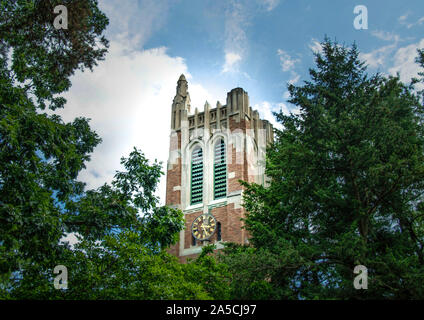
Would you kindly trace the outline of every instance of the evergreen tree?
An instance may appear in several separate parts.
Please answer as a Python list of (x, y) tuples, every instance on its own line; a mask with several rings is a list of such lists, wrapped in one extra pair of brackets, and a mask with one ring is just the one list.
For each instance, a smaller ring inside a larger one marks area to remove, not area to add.
[[(244, 205), (247, 210), (246, 227), (250, 233), (252, 248), (243, 247), (229, 248), (224, 259), (237, 274), (241, 268), (249, 270), (245, 263), (261, 254), (265, 263), (250, 265), (251, 277), (261, 286), (264, 296), (276, 298), (300, 299), (313, 299), (424, 298), (424, 201), (424, 146), (423, 107), (412, 86), (403, 84), (398, 77), (385, 77), (379, 74), (367, 76), (365, 63), (360, 61), (356, 44), (349, 48), (327, 39), (322, 44), (323, 51), (315, 55), (316, 69), (310, 69), (311, 79), (300, 86), (289, 85), (290, 102), (300, 108), (300, 115), (277, 113), (276, 118), (283, 126), (283, 131), (276, 130), (276, 141), (267, 151), (266, 173), (270, 180), (268, 187), (245, 183)], [(368, 290), (356, 290), (353, 285), (355, 276), (354, 267), (363, 264), (368, 270)], [(252, 291), (251, 285), (240, 280), (232, 285), (247, 299)]]

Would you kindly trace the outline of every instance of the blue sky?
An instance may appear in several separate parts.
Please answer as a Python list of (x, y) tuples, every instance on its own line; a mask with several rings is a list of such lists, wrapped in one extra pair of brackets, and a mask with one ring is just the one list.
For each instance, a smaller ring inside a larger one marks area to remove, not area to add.
[[(206, 99), (214, 107), (217, 100), (225, 105), (226, 93), (236, 87), (243, 87), (249, 94), (251, 106), (273, 123), (272, 111), (296, 112), (296, 108), (287, 103), (287, 81), (301, 86), (303, 80), (309, 80), (308, 69), (314, 65), (312, 50), (320, 50), (319, 43), (326, 36), (348, 45), (357, 42), (362, 58), (368, 62), (370, 74), (377, 71), (387, 74), (399, 72), (403, 81), (407, 81), (420, 70), (414, 62), (417, 48), (424, 48), (424, 0), (396, 0), (351, 1), (320, 0), (228, 0), (224, 1), (104, 0), (99, 0), (100, 7), (110, 19), (107, 36), (111, 43), (108, 55), (93, 72), (77, 73), (72, 79), (73, 86), (66, 96), (69, 105), (61, 112), (67, 122), (80, 115), (91, 118), (91, 125), (104, 140), (93, 153), (91, 161), (79, 176), (91, 189), (111, 180), (115, 171), (120, 169), (119, 158), (127, 156), (134, 146), (144, 151), (148, 158), (161, 160), (166, 167), (169, 145), (171, 104), (179, 74), (184, 73), (188, 79), (192, 105), (202, 111)], [(358, 5), (366, 6), (368, 13), (368, 29), (354, 29), (354, 8)], [(158, 194), (164, 202), (165, 179), (162, 179)]]
[[(399, 46), (416, 42), (424, 33), (424, 20), (418, 22), (424, 15), (424, 1), (408, 1), (408, 7), (401, 1), (337, 1), (331, 0), (309, 1), (279, 1), (275, 0), (263, 1), (248, 0), (250, 1), (185, 1), (169, 2), (164, 23), (144, 44), (144, 48), (167, 46), (169, 55), (183, 57), (193, 78), (205, 86), (213, 86), (219, 83), (229, 89), (236, 86), (241, 86), (249, 91), (252, 103), (268, 100), (280, 102), (283, 98), (287, 82), (299, 75), (302, 80), (308, 76), (308, 67), (313, 65), (311, 46), (314, 41), (321, 41), (325, 34), (349, 45), (355, 41), (364, 53), (383, 47), (396, 42), (395, 37), (399, 37)], [(356, 16), (353, 12), (354, 7), (360, 4), (367, 6), (369, 25), (367, 30), (356, 30), (353, 26), (353, 21)], [(227, 52), (232, 52), (241, 58), (231, 71), (222, 72)], [(388, 71), (392, 62), (389, 55), (386, 60), (378, 66), (380, 71)], [(281, 61), (285, 58), (294, 61), (293, 67), (284, 72)]]

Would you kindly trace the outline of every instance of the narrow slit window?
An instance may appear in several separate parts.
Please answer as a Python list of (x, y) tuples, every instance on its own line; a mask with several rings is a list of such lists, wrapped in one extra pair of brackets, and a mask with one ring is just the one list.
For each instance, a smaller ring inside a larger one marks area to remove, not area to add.
[(215, 145), (214, 150), (214, 199), (225, 198), (227, 191), (227, 182), (226, 153), (226, 149), (224, 140), (220, 139)]
[(202, 148), (198, 147), (194, 149), (192, 154), (191, 169), (191, 205), (203, 202), (203, 155)]
[(222, 240), (221, 231), (221, 224), (219, 221), (217, 224), (217, 241), (221, 241)]

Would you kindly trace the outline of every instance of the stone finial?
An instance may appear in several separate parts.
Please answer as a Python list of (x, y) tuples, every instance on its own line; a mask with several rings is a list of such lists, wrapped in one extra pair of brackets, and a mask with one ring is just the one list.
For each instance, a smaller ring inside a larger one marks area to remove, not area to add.
[(188, 90), (188, 84), (186, 79), (184, 75), (182, 73), (177, 82), (177, 95), (180, 95), (184, 97), (187, 96)]
[(176, 93), (173, 101), (171, 113), (171, 128), (177, 130), (181, 128), (181, 121), (187, 121), (187, 115), (190, 111), (190, 96), (188, 90), (188, 84), (184, 74), (181, 74), (177, 82)]

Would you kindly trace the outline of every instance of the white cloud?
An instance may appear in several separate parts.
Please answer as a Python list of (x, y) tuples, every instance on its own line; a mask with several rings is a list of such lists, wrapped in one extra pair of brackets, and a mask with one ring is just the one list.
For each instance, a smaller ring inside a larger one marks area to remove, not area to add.
[(270, 121), (271, 124), (276, 128), (281, 130), (283, 128), (281, 124), (281, 123), (278, 122), (273, 114), (273, 112), (277, 112), (277, 113), (281, 111), (285, 114), (288, 115), (291, 113), (295, 114), (299, 114), (300, 110), (297, 108), (288, 108), (288, 106), (284, 103), (274, 103), (266, 101), (263, 101), (259, 103), (254, 105), (253, 109), (258, 110), (259, 113), (261, 118)]
[(398, 21), (401, 23), (405, 21), (409, 15), (411, 13), (407, 12), (409, 13), (406, 13), (398, 18)]
[(311, 50), (315, 53), (319, 53), (321, 54), (323, 53), (323, 49), (321, 43), (317, 40), (313, 38), (311, 41), (312, 42), (308, 45)]
[(372, 68), (383, 67), (384, 67), (393, 50), (397, 47), (397, 43), (392, 43), (394, 44), (387, 45), (374, 50), (368, 53), (360, 53), (359, 56), (360, 60), (365, 61), (368, 66)]
[[(398, 45), (399, 39), (391, 37), (394, 43), (379, 48), (367, 53), (360, 53), (360, 59), (365, 60), (368, 65), (373, 68), (380, 67), (382, 68), (382, 72), (388, 71), (388, 74), (395, 75), (399, 73), (401, 81), (405, 83), (409, 83), (413, 77), (417, 77), (420, 71), (420, 67), (415, 61), (418, 54), (416, 49), (424, 48), (424, 39), (421, 39), (418, 43), (414, 43), (404, 47), (399, 47)], [(416, 86), (419, 90), (423, 88), (422, 83)], [(387, 38), (389, 37), (386, 33)]]
[(299, 80), (300, 79), (300, 75), (295, 72), (292, 72), (291, 75), (292, 76), (291, 79), (289, 79), (288, 83), (292, 84), (292, 85), (296, 84)]
[[(163, 162), (163, 168), (165, 172), (169, 148), (170, 121), (171, 107), (176, 88), (176, 82), (182, 72), (190, 79), (184, 59), (167, 55), (166, 48), (162, 47), (141, 51), (130, 51), (119, 42), (111, 42), (110, 49), (105, 61), (101, 62), (92, 72), (78, 73), (71, 79), (73, 86), (66, 95), (68, 102), (65, 108), (60, 111), (65, 121), (70, 121), (77, 116), (91, 117), (91, 126), (104, 141), (96, 147), (87, 168), (80, 173), (79, 179), (87, 183), (87, 188), (96, 188), (106, 182), (110, 182), (116, 170), (121, 170), (120, 159), (123, 156), (127, 157), (134, 146), (142, 150), (148, 159), (152, 160), (157, 159)], [(203, 106), (205, 99), (212, 99), (211, 95), (201, 85), (194, 83), (189, 83), (189, 90), (192, 97), (192, 106)], [(165, 193), (165, 176), (163, 176), (159, 188), (159, 194), (163, 204)]]
[(248, 23), (248, 19), (247, 10), (243, 2), (239, 0), (232, 0), (227, 3), (228, 5), (225, 12), (225, 41), (224, 46), (225, 62), (222, 68), (222, 72), (234, 71), (238, 71), (238, 69), (229, 69), (232, 67), (237, 67), (237, 65), (243, 58), (247, 49), (247, 37), (245, 31), (245, 29)]
[(238, 64), (241, 60), (242, 59), (240, 55), (236, 53), (232, 52), (229, 52), (225, 54), (225, 61), (222, 71), (224, 73), (232, 71), (237, 71), (238, 69)]
[(267, 120), (275, 127), (273, 128), (282, 129), (282, 127), (280, 123), (276, 121), (276, 119), (272, 112), (277, 112), (280, 110), (279, 109), (276, 105), (271, 103), (267, 101), (263, 101), (263, 102), (254, 105), (253, 108), (259, 112), (261, 119)]
[[(390, 74), (394, 75), (399, 71), (401, 81), (405, 83), (409, 83), (412, 77), (418, 77), (418, 72), (421, 72), (419, 65), (415, 62), (415, 58), (418, 56), (417, 49), (424, 48), (424, 38), (417, 43), (412, 44), (405, 47), (399, 48), (396, 52), (394, 56), (394, 61), (393, 65), (389, 70)], [(418, 89), (423, 89), (422, 84), (418, 85)]]
[(416, 21), (416, 22), (409, 25), (408, 24), (408, 28), (410, 28), (414, 26), (423, 24), (424, 22), (424, 16), (422, 17)]
[(288, 82), (291, 84), (295, 84), (299, 81), (300, 77), (298, 73), (294, 71), (296, 64), (301, 62), (302, 61), (298, 58), (292, 58), (288, 53), (281, 49), (278, 49), (277, 52), (278, 57), (279, 55), (281, 67), (283, 72), (290, 72), (291, 76), (291, 77)]
[(289, 71), (294, 69), (295, 65), (295, 64), (300, 62), (300, 59), (296, 58), (292, 58), (288, 53), (281, 49), (278, 49), (277, 52), (278, 56), (279, 56), (282, 69), (284, 72)]
[[(239, 72), (239, 66), (241, 61), (245, 59), (248, 46), (248, 41), (246, 33), (246, 29), (251, 22), (251, 19), (258, 7), (257, 3), (268, 11), (274, 10), (280, 2), (280, 0), (258, 0), (252, 7), (252, 0), (230, 0), (225, 2), (225, 9), (224, 18), (225, 16), (224, 49), (225, 61), (221, 69), (222, 73), (233, 72)], [(248, 78), (251, 78), (244, 72), (241, 73)]]
[(132, 0), (100, 0), (99, 5), (100, 9), (106, 14), (110, 21), (107, 31), (108, 38), (116, 40), (125, 45), (126, 48), (131, 50), (138, 47), (142, 47), (152, 34), (163, 26), (166, 21), (168, 11), (170, 6), (170, 2), (165, 0), (140, 0), (136, 1)]
[(424, 17), (422, 17), (415, 22), (407, 24), (407, 28), (409, 29), (415, 26), (420, 25), (424, 23)]
[(400, 39), (399, 35), (389, 32), (387, 32), (379, 30), (375, 30), (371, 32), (372, 35), (382, 40), (387, 41), (393, 41), (398, 42)]
[(279, 5), (280, 1), (281, 0), (259, 0), (260, 3), (264, 6), (266, 11), (271, 11), (277, 7)]
[[(171, 107), (176, 88), (177, 80), (182, 72), (188, 78), (193, 111), (196, 106), (202, 108), (206, 99), (213, 102), (215, 98), (199, 84), (193, 83), (184, 58), (168, 56), (166, 47), (153, 48), (146, 50), (141, 49), (145, 42), (165, 23), (169, 4), (166, 0), (123, 0), (118, 2), (114, 0), (100, 0), (100, 7), (110, 19), (107, 36), (110, 40), (110, 48), (105, 61), (101, 61), (93, 72), (77, 72), (71, 79), (73, 85), (65, 96), (68, 102), (64, 109), (59, 111), (65, 121), (71, 121), (78, 116), (83, 116), (91, 119), (90, 126), (104, 140), (95, 149), (85, 170), (81, 171), (79, 179), (87, 183), (87, 189), (96, 188), (105, 183), (111, 182), (116, 170), (122, 170), (119, 159), (123, 156), (128, 157), (134, 146), (143, 151), (149, 160), (157, 159), (163, 162), (163, 170), (166, 174), (166, 163), (168, 159)], [(163, 175), (157, 193), (161, 198), (161, 204), (165, 199), (166, 180)]]
[(401, 25), (404, 25), (409, 29), (415, 26), (420, 25), (424, 23), (424, 16), (418, 19), (417, 21), (413, 22), (408, 22), (407, 19), (410, 14), (410, 12), (407, 12), (407, 13), (399, 17), (398, 20)]

